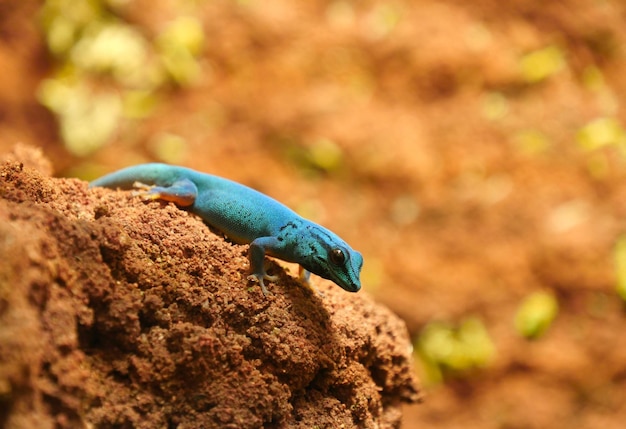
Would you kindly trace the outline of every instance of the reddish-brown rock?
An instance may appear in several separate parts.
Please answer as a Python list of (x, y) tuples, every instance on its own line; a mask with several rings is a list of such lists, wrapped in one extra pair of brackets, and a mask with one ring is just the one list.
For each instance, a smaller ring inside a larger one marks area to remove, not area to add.
[(365, 293), (351, 294), (326, 281), (318, 281), (319, 294), (297, 283), (275, 264), (271, 268), (281, 279), (271, 285), (272, 296), (264, 297), (259, 287), (247, 281), (247, 246), (233, 245), (213, 233), (197, 218), (169, 204), (146, 203), (126, 192), (87, 188), (87, 183), (78, 180), (48, 178), (49, 165), (35, 153), (23, 148), (0, 168), (0, 421), (6, 428), (101, 427), (164, 428), (323, 428), (398, 428), (401, 403), (419, 400), (417, 382), (411, 367), (409, 342), (404, 323), (385, 308), (373, 302)]

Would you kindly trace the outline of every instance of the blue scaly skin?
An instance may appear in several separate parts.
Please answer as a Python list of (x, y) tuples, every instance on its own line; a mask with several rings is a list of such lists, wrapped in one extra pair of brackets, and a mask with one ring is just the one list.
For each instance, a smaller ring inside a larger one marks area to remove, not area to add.
[(362, 255), (331, 231), (300, 216), (281, 203), (255, 190), (227, 179), (198, 172), (188, 168), (152, 163), (130, 167), (111, 173), (91, 182), (90, 187), (100, 187), (130, 189), (139, 185), (144, 189), (143, 196), (148, 199), (170, 201), (201, 217), (207, 224), (221, 231), (234, 242), (241, 244), (250, 244), (249, 256), (252, 274), (247, 279), (258, 281), (264, 294), (268, 294), (264, 280), (275, 281), (278, 277), (267, 275), (264, 266), (265, 255), (300, 264), (302, 279), (308, 280), (309, 271), (332, 281), (347, 291), (358, 292), (361, 286), (359, 277), (363, 262)]

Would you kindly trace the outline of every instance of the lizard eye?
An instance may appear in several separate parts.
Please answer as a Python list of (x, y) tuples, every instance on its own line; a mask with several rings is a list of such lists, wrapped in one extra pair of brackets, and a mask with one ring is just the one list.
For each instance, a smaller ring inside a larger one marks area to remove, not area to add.
[(331, 250), (330, 255), (330, 261), (334, 264), (338, 266), (344, 265), (345, 261), (345, 256), (344, 252), (340, 249), (336, 248)]

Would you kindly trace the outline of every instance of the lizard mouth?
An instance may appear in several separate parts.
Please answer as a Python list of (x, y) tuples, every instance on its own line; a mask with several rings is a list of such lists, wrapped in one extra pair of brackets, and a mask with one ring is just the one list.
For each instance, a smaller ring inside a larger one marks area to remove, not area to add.
[(340, 285), (343, 289), (349, 292), (358, 292), (361, 288), (361, 287), (360, 283), (344, 283)]

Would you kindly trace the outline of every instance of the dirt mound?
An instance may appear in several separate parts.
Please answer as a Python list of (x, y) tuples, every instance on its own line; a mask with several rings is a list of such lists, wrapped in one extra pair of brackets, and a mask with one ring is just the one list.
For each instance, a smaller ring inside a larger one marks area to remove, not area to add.
[(39, 154), (23, 148), (0, 168), (0, 425), (7, 428), (102, 427), (268, 428), (273, 427), (399, 427), (401, 403), (418, 401), (418, 387), (410, 365), (410, 346), (404, 322), (362, 293), (349, 294), (326, 281), (318, 281), (317, 292), (300, 285), (274, 263), (271, 269), (281, 280), (269, 286), (273, 294), (264, 298), (259, 287), (247, 282), (247, 246), (232, 245), (210, 231), (199, 219), (171, 205), (143, 202), (130, 194), (100, 189), (88, 190), (86, 182), (48, 177), (49, 166)]

